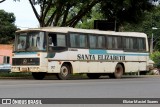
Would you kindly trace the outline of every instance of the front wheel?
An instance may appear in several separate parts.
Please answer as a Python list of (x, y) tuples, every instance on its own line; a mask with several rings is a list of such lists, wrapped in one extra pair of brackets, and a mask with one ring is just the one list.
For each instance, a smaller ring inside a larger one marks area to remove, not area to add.
[(56, 75), (59, 80), (65, 80), (69, 78), (70, 76), (71, 71), (70, 68), (67, 64), (66, 64), (62, 65), (62, 67), (60, 69), (60, 73), (59, 73)]
[(39, 80), (45, 79), (44, 78), (46, 74), (45, 72), (37, 72), (39, 73), (35, 72), (32, 72), (32, 75), (34, 79)]

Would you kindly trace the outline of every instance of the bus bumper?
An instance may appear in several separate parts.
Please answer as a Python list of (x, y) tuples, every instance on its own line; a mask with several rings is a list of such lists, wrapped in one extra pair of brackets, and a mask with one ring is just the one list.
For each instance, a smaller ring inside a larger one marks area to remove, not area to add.
[(12, 72), (46, 72), (46, 66), (45, 68), (43, 67), (44, 68), (37, 66), (25, 66), (21, 67), (17, 66), (12, 66), (11, 71)]
[(146, 70), (149, 71), (154, 69), (154, 61), (150, 60), (149, 59)]

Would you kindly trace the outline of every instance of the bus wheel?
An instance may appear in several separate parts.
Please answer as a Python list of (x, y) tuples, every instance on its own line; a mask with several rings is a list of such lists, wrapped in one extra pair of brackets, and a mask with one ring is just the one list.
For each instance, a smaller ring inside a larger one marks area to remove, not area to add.
[(115, 68), (115, 69), (114, 73), (110, 74), (109, 75), (110, 78), (117, 78), (117, 79), (122, 77), (124, 70), (123, 66), (121, 64), (117, 64)]
[(101, 75), (97, 73), (87, 73), (88, 78), (93, 79), (98, 79)]
[(60, 70), (60, 71), (61, 72), (56, 75), (59, 80), (65, 80), (69, 78), (70, 76), (71, 71), (69, 66), (66, 64), (62, 65), (62, 66)]
[(32, 74), (33, 78), (37, 80), (41, 80), (44, 79), (46, 73), (44, 72), (37, 72), (39, 73), (35, 72), (32, 72)]

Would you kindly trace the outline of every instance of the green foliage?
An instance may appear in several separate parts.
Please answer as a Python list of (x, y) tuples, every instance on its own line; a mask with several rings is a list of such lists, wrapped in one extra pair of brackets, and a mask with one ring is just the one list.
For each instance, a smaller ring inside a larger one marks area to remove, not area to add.
[(125, 22), (133, 23), (137, 23), (141, 21), (143, 18), (144, 14), (143, 14), (145, 10), (149, 10), (152, 9), (152, 6), (150, 2), (148, 1), (150, 0), (106, 0), (108, 1), (104, 0), (103, 1), (101, 5), (102, 11), (104, 14), (108, 19), (109, 20), (116, 20), (118, 23), (123, 24)]
[(104, 19), (104, 17), (102, 13), (101, 14), (100, 5), (99, 3), (93, 7), (90, 13), (83, 17), (76, 26), (77, 28), (92, 29), (94, 28), (94, 20)]
[(160, 68), (160, 51), (156, 51), (150, 55), (150, 57), (155, 63), (156, 67)]
[(0, 72), (0, 77), (20, 77), (23, 78), (21, 77), (26, 78), (32, 77), (31, 73), (10, 73), (4, 72)]
[(152, 30), (152, 19), (151, 12), (146, 11), (144, 12), (144, 16), (145, 16), (141, 22), (137, 23), (124, 23), (123, 26), (123, 31), (129, 31), (140, 32), (144, 32), (148, 35), (151, 35), (152, 31), (151, 28)]
[(3, 10), (0, 10), (0, 43), (7, 44), (5, 43), (10, 43), (14, 38), (15, 30), (16, 32), (17, 28), (14, 23), (15, 21), (15, 17), (13, 13), (8, 13)]

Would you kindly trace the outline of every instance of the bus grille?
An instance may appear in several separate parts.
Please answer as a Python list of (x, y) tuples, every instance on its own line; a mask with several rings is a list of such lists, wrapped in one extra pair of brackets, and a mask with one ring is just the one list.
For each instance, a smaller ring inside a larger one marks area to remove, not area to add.
[(38, 58), (13, 58), (12, 61), (12, 65), (17, 65), (21, 66), (22, 64), (22, 66), (27, 65), (40, 65), (40, 59)]

